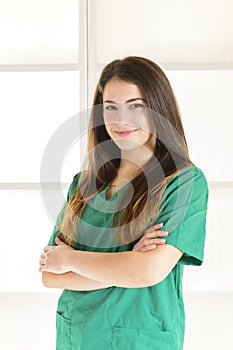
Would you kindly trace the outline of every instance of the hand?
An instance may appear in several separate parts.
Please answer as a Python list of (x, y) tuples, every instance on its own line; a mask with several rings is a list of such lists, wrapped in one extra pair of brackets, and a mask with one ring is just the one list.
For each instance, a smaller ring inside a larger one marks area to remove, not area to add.
[(39, 262), (40, 267), (38, 271), (43, 272), (45, 271), (54, 273), (59, 274), (65, 273), (70, 271), (69, 264), (68, 266), (69, 256), (70, 252), (74, 249), (67, 245), (58, 238), (56, 238), (54, 242), (58, 245), (56, 246), (48, 246), (44, 248), (44, 253), (41, 254), (40, 257), (41, 258)]
[(133, 251), (137, 251), (144, 252), (155, 249), (157, 245), (160, 245), (165, 244), (166, 240), (163, 238), (157, 238), (159, 237), (166, 237), (168, 234), (168, 232), (158, 230), (163, 226), (162, 222), (161, 224), (157, 224), (152, 226), (144, 232), (144, 234), (140, 240), (136, 243), (133, 249)]

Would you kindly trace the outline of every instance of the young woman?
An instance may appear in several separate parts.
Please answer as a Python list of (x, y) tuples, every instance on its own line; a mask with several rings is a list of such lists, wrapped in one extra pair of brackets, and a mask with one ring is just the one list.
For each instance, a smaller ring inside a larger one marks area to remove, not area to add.
[(183, 348), (184, 328), (184, 310), (182, 294), (182, 274), (184, 265), (201, 265), (203, 259), (208, 191), (207, 183), (203, 172), (190, 161), (179, 111), (173, 92), (168, 80), (160, 67), (150, 60), (140, 57), (128, 57), (121, 60), (115, 60), (105, 67), (100, 77), (95, 93), (88, 138), (88, 168), (75, 176), (68, 192), (67, 201), (60, 215), (49, 243), (40, 258), (40, 268), (44, 285), (48, 287), (64, 289), (58, 303), (57, 318), (57, 350), (92, 350), (96, 348), (103, 350), (179, 350)]

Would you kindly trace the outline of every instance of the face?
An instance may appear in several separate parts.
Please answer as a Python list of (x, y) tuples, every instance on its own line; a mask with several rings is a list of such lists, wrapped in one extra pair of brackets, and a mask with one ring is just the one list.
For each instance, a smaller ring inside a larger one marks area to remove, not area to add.
[(132, 150), (142, 146), (148, 147), (153, 152), (155, 141), (155, 137), (153, 137), (152, 127), (145, 99), (137, 85), (114, 78), (113, 77), (105, 86), (103, 94), (103, 105), (105, 126), (108, 133), (111, 138), (121, 150)]

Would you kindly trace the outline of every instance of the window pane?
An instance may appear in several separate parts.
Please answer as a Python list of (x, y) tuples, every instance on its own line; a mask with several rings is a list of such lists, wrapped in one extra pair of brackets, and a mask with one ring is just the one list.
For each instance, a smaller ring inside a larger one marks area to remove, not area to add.
[[(40, 178), (40, 169), (42, 157), (46, 146), (57, 128), (63, 123), (79, 111), (79, 72), (2, 72), (0, 75), (0, 90), (1, 102), (0, 106), (1, 124), (0, 133), (1, 165), (0, 182), (39, 182)], [(79, 166), (79, 159), (75, 165), (73, 171)], [(65, 180), (70, 182), (70, 177)]]
[(54, 0), (9, 0), (0, 2), (0, 40), (1, 44), (0, 51), (0, 64), (39, 64), (62, 63), (78, 63), (79, 29), (79, 1), (73, 0), (62, 0), (58, 1)]
[(180, 107), (181, 113), (191, 157), (192, 161), (204, 170), (209, 181), (233, 181), (233, 164), (228, 160), (232, 159), (232, 148), (233, 150), (232, 137), (233, 124), (232, 117), (232, 102), (233, 80), (233, 71), (169, 71), (167, 75), (172, 85)]
[(116, 2), (115, 0), (100, 0), (95, 3), (97, 15), (96, 18), (96, 30), (92, 31), (96, 38), (96, 59), (97, 63), (103, 63), (121, 56), (133, 54), (150, 57), (160, 62), (233, 62), (233, 49), (232, 45), (233, 37), (233, 23), (232, 19), (233, 3), (227, 0), (195, 0), (190, 1), (182, 0), (173, 1), (167, 0), (146, 0), (142, 2), (138, 0), (120, 0)]
[[(0, 210), (2, 214), (1, 227), (2, 232), (1, 237), (0, 253), (1, 275), (0, 292), (31, 292), (44, 291), (49, 292), (42, 286), (41, 279), (41, 275), (38, 271), (39, 257), (47, 243), (52, 232), (53, 226), (46, 214), (43, 207), (39, 191), (26, 191), (2, 190), (0, 193), (1, 198), (0, 205)], [(5, 247), (9, 247), (10, 251)], [(9, 253), (11, 258), (9, 260)]]
[(233, 281), (231, 277), (233, 274), (233, 267), (231, 255), (233, 248), (233, 239), (231, 227), (233, 188), (219, 189), (221, 188), (210, 188), (209, 201), (209, 206), (207, 220), (207, 230), (204, 262), (203, 266), (199, 268), (190, 266), (186, 268), (187, 270), (184, 276), (184, 289), (188, 290), (225, 291), (225, 290), (232, 291), (233, 285)]

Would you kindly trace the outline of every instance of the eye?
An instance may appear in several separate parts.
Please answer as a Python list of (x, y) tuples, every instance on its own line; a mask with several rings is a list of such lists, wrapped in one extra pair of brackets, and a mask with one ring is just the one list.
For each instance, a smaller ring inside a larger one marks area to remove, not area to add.
[(117, 107), (114, 105), (105, 105), (104, 109), (108, 111), (113, 111), (117, 110)]
[(140, 109), (144, 107), (143, 104), (139, 103), (133, 103), (135, 104), (130, 104), (129, 108), (132, 109)]

